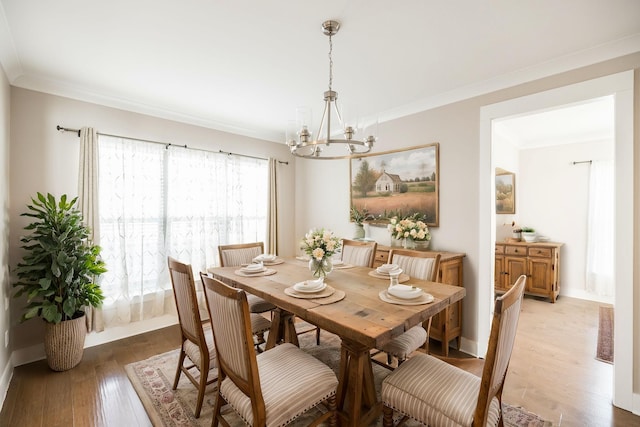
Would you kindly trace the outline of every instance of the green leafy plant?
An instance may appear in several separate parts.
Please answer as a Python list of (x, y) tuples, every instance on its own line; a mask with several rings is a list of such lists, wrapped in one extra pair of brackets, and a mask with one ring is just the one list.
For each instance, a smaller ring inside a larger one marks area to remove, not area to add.
[(361, 210), (354, 206), (352, 206), (350, 212), (350, 220), (354, 222), (359, 225), (362, 225), (364, 221), (370, 220), (374, 218), (373, 217), (368, 211), (366, 207)]
[(521, 232), (526, 233), (532, 233), (536, 231), (532, 228), (528, 227), (521, 227)]
[(31, 234), (21, 238), (22, 246), (26, 253), (16, 269), (19, 281), (13, 285), (18, 289), (16, 297), (26, 294), (28, 303), (21, 319), (23, 321), (39, 316), (48, 322), (55, 323), (79, 317), (82, 313), (82, 308), (86, 306), (99, 307), (104, 299), (101, 289), (95, 282), (98, 276), (106, 271), (105, 265), (100, 256), (100, 247), (89, 242), (89, 230), (82, 222), (82, 215), (74, 206), (78, 197), (68, 202), (66, 195), (62, 195), (57, 203), (53, 195), (37, 193), (37, 199), (32, 198), (32, 204), (27, 206), (28, 211), (20, 215), (35, 219), (24, 230), (30, 230)]

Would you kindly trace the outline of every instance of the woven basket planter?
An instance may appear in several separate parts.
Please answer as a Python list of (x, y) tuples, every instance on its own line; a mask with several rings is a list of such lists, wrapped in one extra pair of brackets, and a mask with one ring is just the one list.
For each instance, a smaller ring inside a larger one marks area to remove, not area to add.
[(83, 354), (85, 338), (87, 333), (85, 318), (85, 314), (75, 319), (64, 321), (56, 324), (45, 322), (45, 335), (44, 339), (45, 351), (49, 367), (55, 371), (63, 371), (68, 370), (78, 365), (82, 358)]

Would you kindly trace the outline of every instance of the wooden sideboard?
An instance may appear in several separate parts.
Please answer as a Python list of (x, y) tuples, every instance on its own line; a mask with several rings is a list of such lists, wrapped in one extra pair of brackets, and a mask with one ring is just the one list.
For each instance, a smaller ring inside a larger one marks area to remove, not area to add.
[[(430, 338), (434, 339), (443, 343), (442, 347), (444, 356), (448, 356), (449, 346), (450, 341), (456, 339), (457, 350), (460, 346), (462, 319), (462, 300), (450, 305), (432, 318), (432, 322), (429, 334)], [(464, 253), (445, 252), (435, 251), (441, 254), (441, 258), (438, 279), (439, 282), (462, 287), (464, 286), (463, 277), (463, 263)], [(389, 251), (394, 248), (378, 244), (375, 257), (374, 268), (388, 262), (389, 256)]]
[(504, 293), (513, 285), (519, 276), (523, 274), (527, 276), (525, 290), (526, 294), (550, 298), (551, 302), (555, 304), (560, 288), (559, 278), (560, 268), (560, 248), (563, 243), (543, 242), (536, 243), (518, 242), (497, 242), (495, 246), (495, 292)]

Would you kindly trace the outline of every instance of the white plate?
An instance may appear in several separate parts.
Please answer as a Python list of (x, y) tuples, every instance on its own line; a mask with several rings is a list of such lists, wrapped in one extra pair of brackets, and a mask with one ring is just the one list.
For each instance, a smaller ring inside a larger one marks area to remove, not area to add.
[(379, 266), (376, 270), (377, 273), (385, 276), (389, 276), (392, 272), (395, 276), (395, 274), (399, 275), (404, 271), (400, 268), (392, 269), (393, 270), (389, 270), (383, 271), (385, 270), (380, 270), (380, 268)]
[(325, 289), (327, 285), (323, 282), (320, 284), (315, 283), (315, 284), (312, 283), (316, 281), (306, 281), (300, 282), (294, 284), (293, 288), (296, 292), (307, 293), (314, 293), (319, 292)]
[(263, 261), (270, 262), (275, 261), (277, 256), (273, 254), (261, 254), (254, 258), (253, 261), (260, 262), (258, 261)]
[[(239, 270), (243, 273), (248, 274), (261, 273), (267, 270), (266, 269), (262, 264), (251, 264), (242, 268)], [(255, 265), (257, 267), (252, 267)]]
[(395, 285), (388, 288), (387, 291), (392, 296), (403, 299), (414, 299), (419, 297), (423, 294), (423, 290), (421, 288), (413, 287), (412, 286), (399, 284), (400, 285)]

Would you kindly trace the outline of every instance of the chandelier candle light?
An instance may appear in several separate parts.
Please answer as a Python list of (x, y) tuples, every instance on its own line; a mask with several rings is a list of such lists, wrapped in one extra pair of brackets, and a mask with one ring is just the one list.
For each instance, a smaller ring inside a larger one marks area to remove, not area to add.
[[(332, 89), (333, 71), (332, 48), (332, 36), (336, 34), (340, 27), (340, 22), (329, 20), (322, 23), (323, 33), (329, 37), (329, 81), (328, 90), (324, 92), (324, 99), (325, 103), (321, 121), (317, 134), (317, 139), (314, 140), (309, 129), (309, 115), (304, 113), (298, 115), (296, 124), (298, 128), (295, 140), (291, 129), (287, 129), (287, 143), (292, 154), (299, 157), (318, 159), (335, 159), (348, 158), (355, 154), (362, 154), (370, 151), (376, 139), (372, 134), (360, 140), (354, 138), (357, 131), (355, 127), (343, 124), (343, 118), (337, 103), (338, 93)], [(337, 118), (343, 129), (344, 139), (332, 138), (332, 111), (334, 111)], [(340, 155), (322, 154), (323, 148), (327, 148), (334, 144), (342, 144), (346, 147), (347, 153)]]

